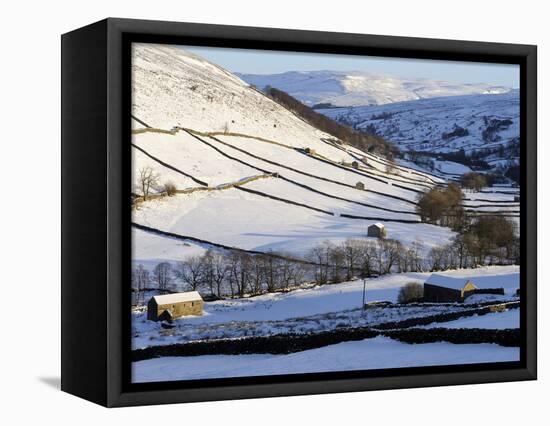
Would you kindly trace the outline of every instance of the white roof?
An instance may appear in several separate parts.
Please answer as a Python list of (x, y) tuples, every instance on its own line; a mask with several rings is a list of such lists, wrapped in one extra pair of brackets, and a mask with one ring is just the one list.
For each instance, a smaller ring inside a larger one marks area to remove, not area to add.
[(462, 277), (452, 277), (440, 274), (434, 274), (429, 275), (431, 276), (425, 281), (425, 284), (429, 284), (437, 286), (455, 289), (459, 290), (463, 289), (467, 282), (471, 281), (470, 279)]
[(153, 298), (159, 306), (160, 305), (171, 304), (191, 301), (202, 300), (200, 294), (196, 291), (191, 291), (189, 292), (185, 292), (154, 296)]
[(379, 223), (375, 223), (369, 226), (375, 226), (379, 228), (384, 228), (384, 225), (383, 224), (378, 222)]

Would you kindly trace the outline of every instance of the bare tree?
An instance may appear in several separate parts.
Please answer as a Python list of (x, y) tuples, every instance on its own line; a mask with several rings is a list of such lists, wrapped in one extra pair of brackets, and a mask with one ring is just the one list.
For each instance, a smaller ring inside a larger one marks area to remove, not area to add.
[(379, 273), (379, 267), (377, 270), (378, 262), (378, 247), (377, 243), (371, 240), (366, 241), (362, 241), (360, 245), (359, 262), (360, 269), (363, 276), (371, 276), (376, 269)]
[(172, 268), (169, 262), (162, 262), (157, 264), (153, 272), (153, 278), (157, 285), (160, 290), (166, 290), (171, 283), (173, 278), (172, 275)]
[(217, 295), (218, 297), (222, 297), (222, 285), (227, 275), (228, 271), (228, 267), (226, 263), (225, 258), (219, 254), (215, 254), (213, 257), (212, 268), (212, 277), (213, 283), (216, 289)]
[(305, 281), (306, 277), (310, 272), (309, 265), (293, 261), (289, 259), (281, 259), (278, 263), (278, 270), (279, 286), (284, 289), (288, 289), (292, 285), (296, 286), (301, 284)]
[(133, 289), (136, 294), (135, 300), (137, 305), (143, 304), (143, 293), (144, 289), (148, 287), (150, 279), (150, 275), (148, 270), (144, 268), (142, 264), (139, 264), (132, 272), (132, 285)]
[(358, 268), (359, 263), (361, 256), (362, 246), (362, 242), (358, 240), (352, 239), (347, 239), (342, 245), (342, 250), (344, 255), (346, 272), (346, 280), (351, 280), (355, 272)]
[(204, 277), (203, 280), (209, 288), (210, 293), (220, 298), (222, 297), (222, 285), (227, 275), (228, 267), (224, 256), (210, 249), (203, 255), (203, 261), (204, 269), (203, 273)]
[(411, 257), (411, 265), (410, 270), (414, 272), (421, 272), (424, 270), (423, 259), (423, 254), (425, 250), (422, 242), (416, 239), (411, 245), (410, 249)]
[(251, 261), (251, 256), (246, 253), (238, 252), (233, 252), (228, 256), (229, 278), (229, 282), (232, 294), (232, 298), (235, 294), (242, 298), (247, 291), (250, 281), (250, 277), (251, 273), (250, 269)]
[(345, 268), (345, 255), (344, 250), (340, 247), (331, 247), (329, 256), (330, 268), (330, 279), (333, 283), (337, 283), (342, 282), (343, 278), (342, 276), (342, 272)]
[(291, 284), (293, 280), (293, 276), (294, 272), (293, 270), (293, 266), (296, 262), (291, 262), (287, 260), (282, 260), (280, 263), (280, 270), (279, 268), (280, 276), (280, 287), (286, 290)]
[(316, 268), (315, 277), (317, 284), (324, 284), (328, 281), (329, 273), (330, 258), (332, 250), (334, 246), (330, 241), (326, 240), (321, 243), (315, 246), (310, 249), (307, 254), (307, 259), (316, 264)]
[(178, 275), (189, 287), (192, 291), (196, 291), (201, 285), (203, 281), (204, 269), (204, 258), (201, 256), (190, 256), (183, 261), (177, 263)]
[(149, 195), (151, 190), (158, 186), (159, 182), (159, 175), (155, 173), (151, 167), (144, 167), (139, 170), (139, 174), (138, 179), (139, 179), (139, 183), (144, 201), (146, 201)]
[(273, 256), (273, 253), (270, 252), (258, 257), (262, 265), (263, 280), (265, 280), (266, 288), (267, 292), (272, 292), (276, 290), (280, 283), (280, 271), (283, 260), (280, 259)]
[(391, 239), (386, 239), (382, 240), (378, 240), (378, 250), (377, 257), (380, 274), (387, 274), (391, 273), (394, 265), (398, 265), (403, 252), (403, 246), (399, 241)]
[(257, 255), (253, 255), (255, 256), (250, 256), (250, 260), (248, 265), (249, 269), (249, 290), (251, 294), (257, 295), (262, 293), (262, 285), (264, 277), (263, 259), (260, 258), (263, 256)]

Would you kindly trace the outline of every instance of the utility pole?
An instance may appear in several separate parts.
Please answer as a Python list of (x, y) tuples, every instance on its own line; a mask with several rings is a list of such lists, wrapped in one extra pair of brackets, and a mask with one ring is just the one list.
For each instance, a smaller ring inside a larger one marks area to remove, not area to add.
[(362, 311), (366, 310), (365, 309), (366, 297), (366, 278), (363, 278), (363, 285), (362, 302)]

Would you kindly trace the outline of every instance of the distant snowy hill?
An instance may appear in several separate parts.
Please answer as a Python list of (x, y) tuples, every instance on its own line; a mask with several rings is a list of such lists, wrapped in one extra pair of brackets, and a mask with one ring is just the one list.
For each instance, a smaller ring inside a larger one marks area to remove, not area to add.
[(318, 111), (339, 122), (360, 130), (379, 135), (395, 143), (404, 151), (420, 151), (434, 153), (451, 153), (463, 149), (468, 156), (474, 153), (493, 166), (517, 161), (519, 146), (519, 90), (512, 90), (507, 93), (496, 95), (475, 95), (447, 97), (395, 103), (386, 105), (343, 108), (322, 109)]
[(302, 72), (289, 71), (284, 73), (267, 75), (249, 74), (237, 74), (245, 81), (261, 89), (268, 85), (284, 91), (308, 105), (329, 104), (336, 106), (382, 105), (396, 102), (452, 96), (482, 94), (500, 94), (508, 92), (510, 88), (485, 84), (466, 84), (420, 79), (410, 79), (364, 72), (317, 71)]

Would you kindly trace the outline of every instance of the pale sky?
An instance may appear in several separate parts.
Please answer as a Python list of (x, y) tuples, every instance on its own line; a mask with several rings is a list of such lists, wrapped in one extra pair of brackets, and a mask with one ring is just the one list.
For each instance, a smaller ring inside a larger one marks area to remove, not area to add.
[(316, 71), (321, 70), (344, 71), (363, 71), (407, 78), (421, 78), (461, 83), (484, 83), (494, 85), (500, 85), (513, 88), (519, 88), (519, 65), (430, 60), (411, 59), (313, 53), (292, 52), (193, 46), (183, 46), (181, 47), (192, 52), (233, 72), (255, 74), (274, 74), (289, 71)]

